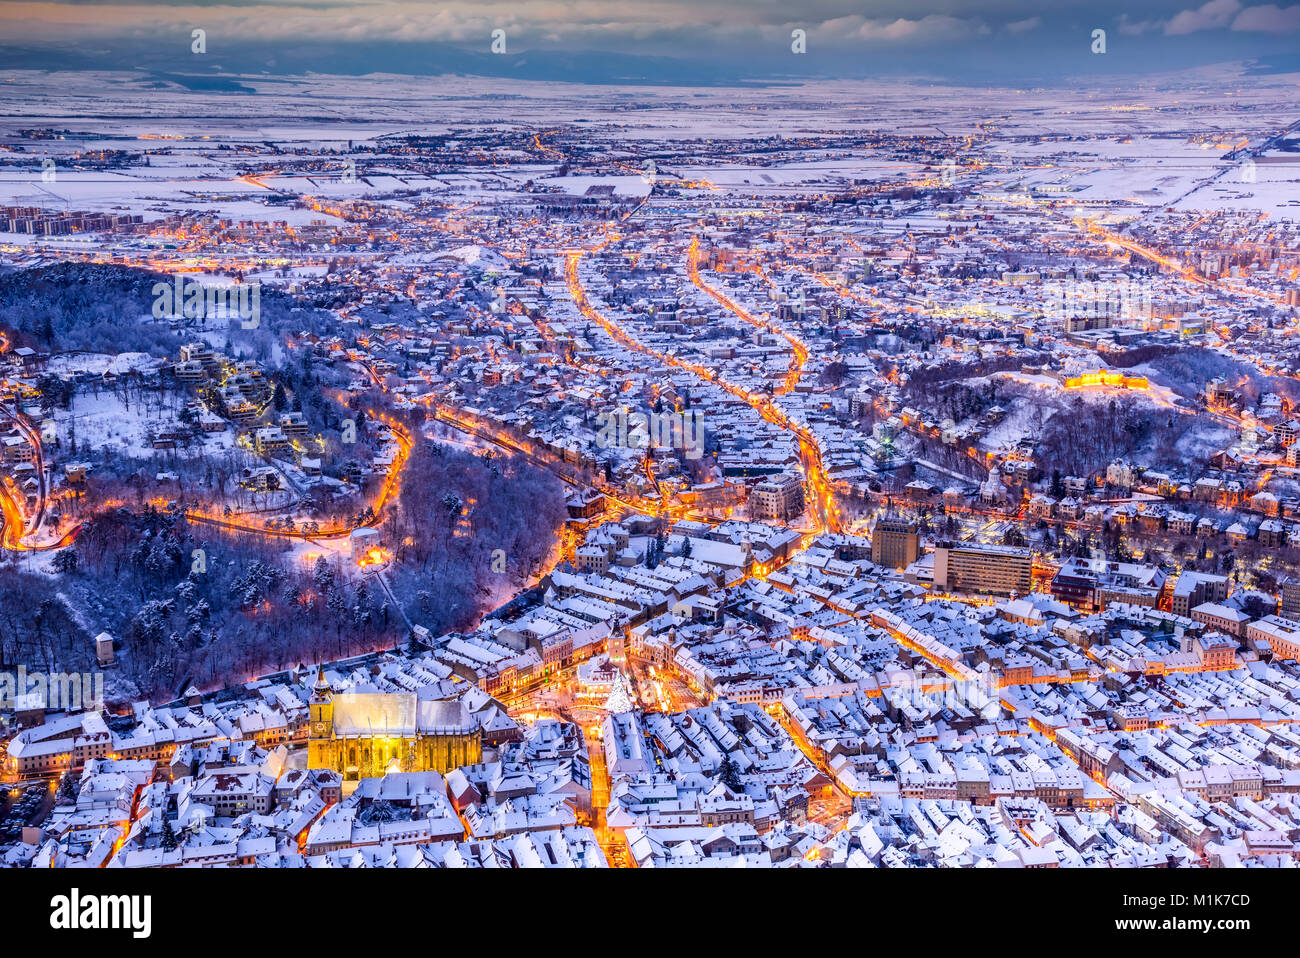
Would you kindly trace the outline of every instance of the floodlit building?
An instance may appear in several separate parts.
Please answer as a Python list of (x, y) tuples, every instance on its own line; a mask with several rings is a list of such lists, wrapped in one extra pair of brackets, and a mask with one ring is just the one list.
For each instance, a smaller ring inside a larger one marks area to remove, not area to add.
[(308, 769), (332, 769), (348, 781), (382, 775), (388, 770), (445, 772), (482, 761), (482, 730), (458, 699), (421, 699), (413, 692), (354, 691), (335, 695), (321, 672), (315, 684), (309, 708)]

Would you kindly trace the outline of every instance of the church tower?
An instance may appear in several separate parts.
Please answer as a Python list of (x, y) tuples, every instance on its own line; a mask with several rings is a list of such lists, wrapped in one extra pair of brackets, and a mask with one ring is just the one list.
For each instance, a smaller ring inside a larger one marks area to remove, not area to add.
[(322, 669), (318, 667), (318, 673), (309, 703), (308, 768), (334, 768), (333, 713), (332, 690), (325, 678)]

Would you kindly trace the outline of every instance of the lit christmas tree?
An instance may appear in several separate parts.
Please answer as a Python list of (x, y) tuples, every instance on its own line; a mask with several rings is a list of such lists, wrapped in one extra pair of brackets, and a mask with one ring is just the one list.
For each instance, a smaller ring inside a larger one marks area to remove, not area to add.
[(613, 714), (618, 714), (632, 711), (633, 705), (625, 687), (625, 679), (620, 675), (604, 704), (604, 709)]

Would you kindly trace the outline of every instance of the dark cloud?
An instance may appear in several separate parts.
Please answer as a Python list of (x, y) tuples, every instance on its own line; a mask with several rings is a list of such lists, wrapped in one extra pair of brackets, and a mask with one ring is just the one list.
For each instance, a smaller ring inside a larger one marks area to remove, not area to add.
[[(1091, 0), (1058, 0), (1050, 4), (1020, 0), (799, 0), (439, 0), (17, 0), (0, 4), (0, 32), (8, 46), (0, 51), (9, 67), (131, 68), (207, 72), (218, 62), (229, 72), (471, 72), (604, 81), (622, 76), (678, 82), (718, 82), (745, 77), (772, 80), (780, 77), (902, 75), (1049, 83), (1069, 77), (1169, 70), (1292, 51), (1300, 31), (1300, 5), (1251, 4), (1246, 0), (1146, 0), (1141, 5)], [(189, 33), (197, 28), (207, 32), (208, 60), (191, 55)], [(506, 30), (508, 55), (494, 58), (488, 51), (493, 29)], [(1091, 33), (1098, 28), (1109, 33), (1105, 56), (1091, 54)], [(798, 28), (806, 34), (806, 54), (793, 54), (791, 33)]]

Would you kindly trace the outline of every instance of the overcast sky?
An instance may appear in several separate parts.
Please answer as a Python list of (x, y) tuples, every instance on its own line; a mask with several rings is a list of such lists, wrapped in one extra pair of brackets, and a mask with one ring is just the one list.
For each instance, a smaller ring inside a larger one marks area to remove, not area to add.
[[(624, 77), (682, 81), (823, 76), (909, 75), (961, 81), (976, 79), (1049, 83), (1092, 75), (1168, 70), (1257, 57), (1271, 69), (1300, 69), (1300, 4), (1253, 4), (1243, 0), (1113, 2), (1109, 0), (620, 0), (453, 0), (449, 2), (378, 0), (9, 0), (0, 4), (0, 64), (26, 68), (143, 68), (189, 72), (460, 72), (592, 80)], [(206, 31), (207, 52), (201, 58), (190, 52), (193, 29)], [(505, 30), (506, 56), (492, 55), (492, 31)], [(1106, 30), (1106, 54), (1092, 53), (1094, 29)], [(793, 30), (806, 31), (806, 54), (791, 50)]]

